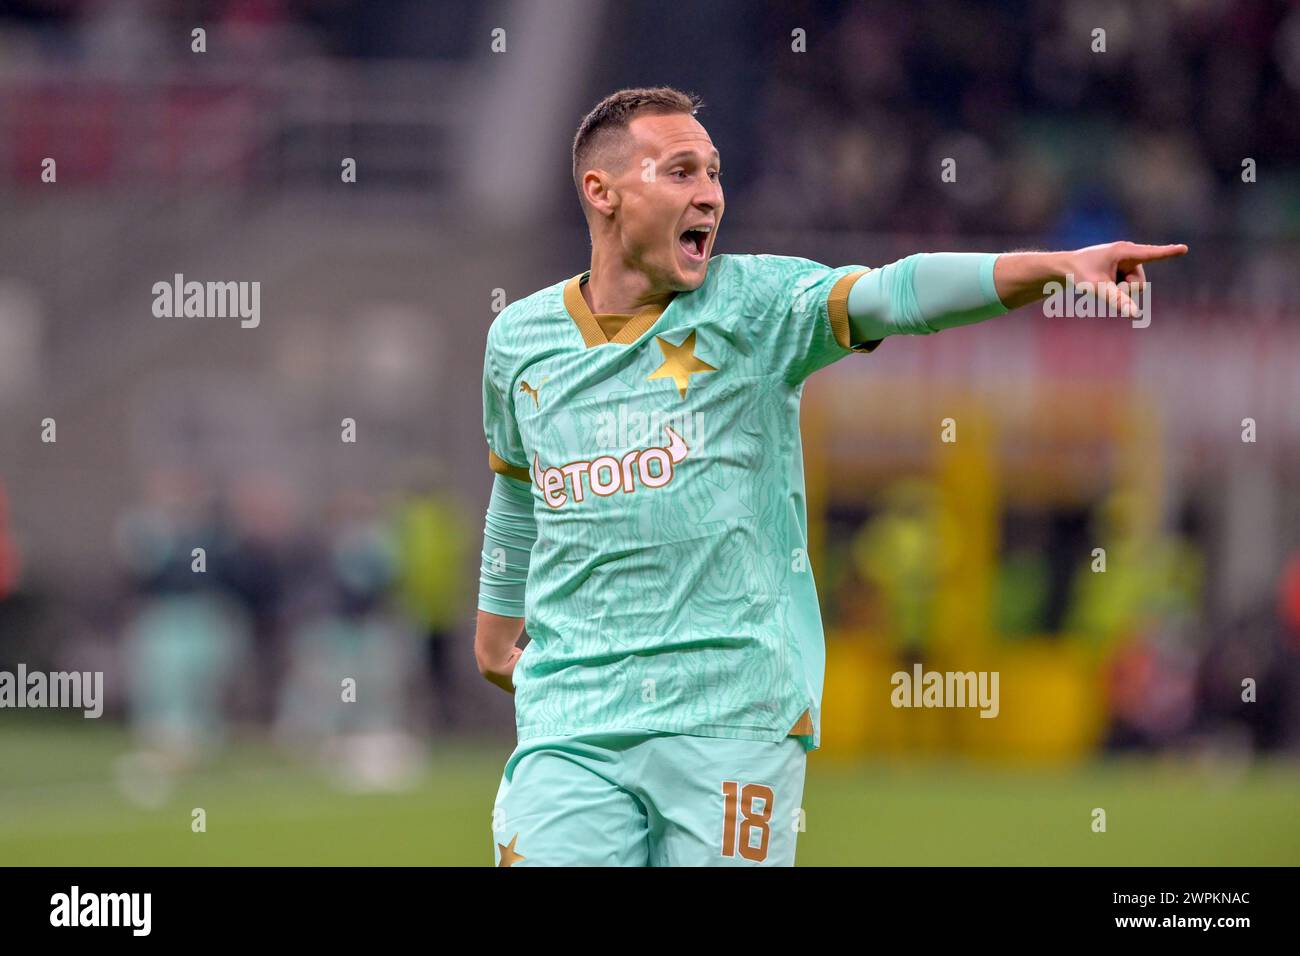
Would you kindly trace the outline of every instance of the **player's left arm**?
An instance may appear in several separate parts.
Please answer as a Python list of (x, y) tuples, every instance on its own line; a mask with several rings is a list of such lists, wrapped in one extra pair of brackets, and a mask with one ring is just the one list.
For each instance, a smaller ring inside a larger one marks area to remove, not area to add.
[(1119, 305), (1139, 314), (1129, 294), (1146, 282), (1143, 264), (1186, 254), (1187, 245), (1145, 245), (1128, 242), (1112, 242), (1064, 252), (1017, 252), (1001, 254), (955, 253), (916, 254), (863, 275), (854, 282), (847, 300), (848, 324), (853, 344), (876, 342), (891, 334), (927, 334), (984, 320), (1040, 300), (1050, 294), (1052, 283), (1092, 283), (1099, 298), (1113, 298)]

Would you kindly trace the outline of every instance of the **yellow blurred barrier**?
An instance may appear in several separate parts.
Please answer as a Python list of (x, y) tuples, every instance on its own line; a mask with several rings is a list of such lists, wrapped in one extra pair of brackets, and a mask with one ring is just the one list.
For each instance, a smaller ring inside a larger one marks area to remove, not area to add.
[(823, 706), (822, 752), (832, 758), (855, 758), (869, 754), (903, 757), (965, 756), (989, 761), (1054, 762), (1080, 759), (1097, 747), (1105, 728), (1104, 692), (1095, 658), (1081, 644), (1063, 639), (1038, 639), (980, 654), (980, 660), (925, 660), (922, 672), (997, 672), (996, 716), (980, 717), (981, 707), (974, 699), (965, 707), (895, 707), (893, 675), (903, 670), (911, 679), (913, 667), (900, 663), (889, 646), (867, 634), (831, 634), (827, 644), (827, 666)]

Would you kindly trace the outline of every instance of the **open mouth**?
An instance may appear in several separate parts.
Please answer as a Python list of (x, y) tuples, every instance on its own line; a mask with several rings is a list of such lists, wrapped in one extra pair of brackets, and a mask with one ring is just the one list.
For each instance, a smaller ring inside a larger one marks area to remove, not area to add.
[(688, 259), (698, 262), (703, 261), (705, 257), (705, 252), (712, 229), (711, 225), (686, 229), (679, 237), (679, 243)]

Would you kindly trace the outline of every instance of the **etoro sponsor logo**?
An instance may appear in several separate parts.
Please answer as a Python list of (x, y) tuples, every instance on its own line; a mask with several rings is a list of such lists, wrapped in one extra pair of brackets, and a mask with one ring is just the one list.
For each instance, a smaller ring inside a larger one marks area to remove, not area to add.
[(664, 431), (669, 440), (667, 446), (632, 450), (618, 458), (608, 455), (545, 468), (541, 464), (539, 455), (535, 454), (533, 476), (547, 504), (553, 509), (562, 507), (571, 499), (579, 503), (584, 500), (587, 489), (599, 496), (635, 492), (638, 487), (657, 488), (667, 485), (673, 478), (676, 466), (687, 457), (689, 448), (680, 435), (670, 427), (665, 426)]

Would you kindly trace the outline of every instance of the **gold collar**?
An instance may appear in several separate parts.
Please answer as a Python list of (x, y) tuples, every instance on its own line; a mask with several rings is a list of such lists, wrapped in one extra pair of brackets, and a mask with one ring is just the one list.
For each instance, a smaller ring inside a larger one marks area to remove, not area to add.
[(607, 337), (596, 317), (591, 311), (581, 291), (581, 286), (591, 274), (587, 271), (572, 278), (565, 286), (563, 297), (565, 307), (582, 334), (585, 345), (589, 347), (606, 344), (631, 344), (652, 327), (667, 306), (650, 306), (631, 315), (612, 338)]

